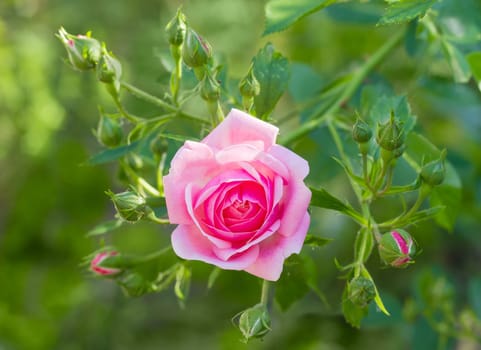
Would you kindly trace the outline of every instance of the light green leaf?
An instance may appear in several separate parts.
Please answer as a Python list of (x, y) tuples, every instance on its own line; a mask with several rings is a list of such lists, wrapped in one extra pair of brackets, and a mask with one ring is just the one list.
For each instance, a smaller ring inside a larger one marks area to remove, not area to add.
[(96, 226), (87, 233), (87, 236), (93, 236), (102, 235), (111, 231), (119, 227), (123, 224), (123, 220), (112, 220), (110, 221), (104, 222)]
[(478, 84), (478, 88), (481, 92), (481, 52), (477, 51), (479, 52), (472, 52), (466, 56), (466, 58), (470, 67), (471, 72), (473, 76), (476, 80)]
[(377, 24), (380, 25), (397, 24), (401, 23), (408, 22), (418, 17), (424, 16), (427, 11), (438, 1), (436, 0), (402, 0), (395, 2), (391, 3)]
[(284, 30), (304, 17), (310, 14), (320, 10), (338, 1), (336, 0), (298, 0), (294, 1), (290, 0), (271, 0), (267, 2), (265, 9), (266, 15), (266, 26), (263, 35), (264, 35)]
[(253, 60), (253, 71), (255, 76), (259, 82), (260, 86), (260, 93), (254, 99), (254, 104), (257, 117), (263, 119), (267, 119), (268, 115), (274, 108), (276, 104), (287, 88), (290, 74), (289, 62), (281, 53), (277, 52), (272, 44), (268, 43), (264, 48), (260, 50)]
[(369, 279), (374, 283), (375, 293), (376, 294), (374, 300), (377, 306), (385, 315), (390, 316), (390, 314), (384, 305), (377, 288), (370, 274), (366, 268), (364, 267), (362, 267), (361, 271), (361, 275), (364, 277)]
[(364, 218), (356, 211), (349, 205), (344, 203), (323, 189), (318, 189), (310, 188), (312, 194), (311, 201), (310, 205), (313, 206), (322, 208), (329, 209), (341, 212), (353, 218), (359, 222), (363, 222)]
[(470, 80), (471, 74), (470, 66), (463, 54), (457, 47), (446, 40), (442, 40), (442, 47), (447, 60), (452, 70), (454, 79), (458, 83), (465, 83)]

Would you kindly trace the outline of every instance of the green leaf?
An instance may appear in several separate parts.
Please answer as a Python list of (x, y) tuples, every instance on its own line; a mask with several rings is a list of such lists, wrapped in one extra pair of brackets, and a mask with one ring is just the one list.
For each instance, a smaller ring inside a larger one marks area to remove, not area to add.
[(305, 237), (304, 245), (306, 245), (317, 248), (321, 247), (331, 242), (332, 240), (333, 239), (320, 237), (311, 234), (307, 234), (306, 239)]
[(348, 285), (347, 283), (342, 296), (342, 310), (346, 321), (354, 327), (356, 328), (360, 328), (361, 320), (367, 315), (368, 311), (368, 306), (361, 307), (355, 304), (349, 299), (348, 290)]
[(401, 1), (394, 2), (387, 8), (384, 14), (379, 21), (378, 25), (398, 24), (401, 23), (408, 22), (418, 17), (424, 16), (427, 11), (438, 1), (436, 0), (399, 0)]
[[(435, 220), (439, 225), (448, 230), (452, 230), (461, 205), (461, 188), (462, 186), (460, 178), (453, 166), (446, 160), (446, 173), (445, 178), (442, 184), (433, 188), (430, 199), (430, 203), (432, 207), (445, 207), (445, 210), (439, 211), (435, 216)], [(423, 164), (439, 158), (441, 152), (428, 140), (423, 136), (416, 133), (411, 133), (408, 137), (406, 141), (407, 150), (403, 156), (408, 163), (415, 171), (419, 172)], [(425, 213), (430, 215), (433, 213)]]
[(363, 222), (364, 218), (349, 205), (342, 202), (338, 199), (323, 189), (318, 189), (310, 188), (312, 194), (311, 201), (310, 205), (313, 206), (322, 208), (329, 209), (341, 212), (353, 218), (358, 221)]
[(442, 40), (442, 45), (444, 53), (453, 73), (454, 80), (458, 83), (465, 83), (470, 80), (471, 74), (470, 65), (465, 57), (461, 51), (457, 47), (446, 40)]
[(339, 0), (298, 0), (294, 1), (290, 0), (271, 0), (267, 2), (265, 9), (266, 17), (266, 26), (263, 35), (267, 35), (271, 33), (278, 32), (284, 30), (306, 16), (322, 9), (338, 1)]
[(390, 316), (390, 314), (384, 305), (377, 288), (368, 270), (363, 266), (361, 270), (361, 275), (366, 278), (370, 279), (374, 284), (375, 292), (376, 294), (374, 300), (377, 306), (385, 315)]
[(472, 52), (466, 56), (467, 61), (470, 67), (471, 72), (473, 76), (476, 80), (478, 84), (478, 88), (481, 92), (481, 52), (477, 51), (479, 52)]
[(306, 255), (292, 255), (285, 261), (284, 270), (279, 280), (276, 284), (275, 298), (282, 311), (286, 311), (292, 304), (306, 295), (310, 290), (314, 291), (325, 304), (327, 304), (324, 296), (317, 286), (317, 279), (318, 273), (316, 264), (310, 256)]
[(254, 99), (254, 104), (257, 117), (262, 119), (266, 119), (270, 112), (274, 109), (275, 105), (287, 88), (290, 74), (289, 64), (287, 59), (274, 49), (274, 46), (269, 42), (264, 48), (260, 50), (253, 60), (253, 71), (255, 76), (259, 82), (260, 86), (260, 93)]
[(88, 230), (87, 236), (93, 236), (102, 235), (111, 231), (119, 227), (123, 224), (123, 220), (113, 220), (105, 222), (104, 222), (96, 226), (89, 231)]
[(118, 147), (102, 151), (91, 157), (87, 162), (88, 165), (97, 165), (106, 163), (114, 161), (137, 149), (141, 144), (140, 139), (128, 145), (125, 145)]
[(390, 117), (393, 110), (396, 118), (403, 123), (403, 129), (406, 135), (413, 129), (416, 123), (416, 116), (412, 114), (411, 109), (407, 100), (406, 96), (393, 96), (383, 95), (378, 97), (365, 117), (367, 122), (375, 129), (378, 123), (385, 123)]

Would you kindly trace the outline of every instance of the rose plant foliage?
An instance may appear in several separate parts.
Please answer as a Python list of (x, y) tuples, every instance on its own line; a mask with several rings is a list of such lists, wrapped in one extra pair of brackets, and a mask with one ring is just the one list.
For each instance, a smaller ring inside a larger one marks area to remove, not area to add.
[[(390, 314), (366, 264), (375, 255), (383, 268), (404, 268), (414, 263), (414, 257), (421, 252), (414, 238), (417, 222), (432, 220), (447, 230), (452, 230), (460, 200), (460, 180), (445, 151), (440, 150), (421, 134), (406, 95), (398, 96), (385, 86), (370, 83), (368, 77), (404, 41), (437, 49), (451, 69), (454, 81), (465, 82), (480, 76), (479, 65), (472, 63), (475, 56), (464, 55), (443, 29), (438, 1), (387, 1), (385, 10), (378, 20), (378, 25), (398, 25), (398, 30), (364, 62), (312, 93), (313, 98), (307, 100), (292, 93), (297, 104), (292, 112), (284, 113), (275, 106), (286, 90), (293, 71), (290, 62), (269, 43), (257, 53), (243, 79), (231, 78), (207, 40), (192, 28), (180, 8), (165, 28), (172, 65), (167, 66), (170, 76), (164, 96), (158, 97), (124, 81), (120, 60), (91, 34), (73, 36), (61, 27), (57, 35), (67, 51), (69, 64), (76, 70), (96, 72), (99, 82), (105, 86), (112, 99), (115, 112), (106, 113), (107, 107), (98, 108), (101, 114), (95, 135), (105, 149), (88, 160), (91, 165), (116, 162), (125, 187), (121, 193), (107, 192), (117, 212), (116, 219), (99, 225), (89, 232), (89, 236), (102, 238), (100, 249), (87, 258), (91, 271), (99, 277), (112, 279), (130, 296), (163, 291), (172, 286), (181, 306), (186, 304), (193, 271), (188, 261), (197, 260), (215, 266), (207, 284), (212, 286), (220, 270), (241, 270), (263, 280), (260, 301), (237, 315), (234, 320), (246, 340), (265, 336), (274, 325), (269, 317), (274, 297), (283, 310), (294, 302), (286, 288), (306, 288), (325, 298), (319, 289), (314, 261), (302, 248), (306, 245), (320, 249), (331, 240), (320, 237), (313, 222), (320, 208), (335, 211), (353, 220), (358, 227), (353, 243), (354, 259), (346, 264), (325, 261), (322, 268), (338, 268), (345, 280), (344, 291), (337, 302), (347, 322), (357, 328), (373, 306), (388, 318)], [(317, 141), (334, 146), (337, 152), (328, 156), (344, 174), (352, 193), (341, 200), (322, 187), (305, 185), (307, 176), (315, 180), (319, 174), (308, 171), (325, 160), (323, 155), (306, 160), (291, 149), (321, 130), (328, 136)], [(144, 256), (133, 255), (105, 244), (104, 238), (126, 223), (135, 223), (142, 220), (151, 221), (171, 231), (171, 245)], [(310, 14), (337, 2), (271, 0), (266, 3), (266, 35), (283, 30)], [(155, 117), (138, 116), (124, 107), (124, 92), (149, 103), (161, 112)], [(173, 250), (179, 259), (173, 264), (162, 268), (154, 278), (143, 274), (139, 266), (154, 263)], [(460, 318), (452, 313), (439, 320), (427, 312), (425, 316), (432, 325), (441, 322), (459, 330)], [(446, 335), (434, 327), (442, 336), (476, 338), (475, 330), (460, 330)], [(178, 134), (179, 126), (196, 131)], [(349, 10), (349, 4), (341, 4), (336, 11)], [(284, 122), (290, 122), (295, 127), (281, 128)], [(270, 287), (276, 280), (278, 284), (274, 294)], [(296, 296), (301, 298), (305, 293), (301, 290)]]

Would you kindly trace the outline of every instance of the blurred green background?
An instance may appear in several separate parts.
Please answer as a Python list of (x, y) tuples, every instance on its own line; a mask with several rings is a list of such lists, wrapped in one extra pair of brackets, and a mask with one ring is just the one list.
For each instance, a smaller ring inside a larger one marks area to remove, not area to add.
[[(210, 267), (194, 262), (194, 278), (191, 294), (185, 309), (180, 308), (171, 291), (137, 298), (126, 298), (114, 283), (93, 278), (82, 263), (82, 258), (99, 247), (98, 240), (85, 237), (85, 233), (99, 222), (112, 218), (114, 212), (104, 190), (125, 190), (117, 180), (115, 166), (90, 167), (83, 164), (90, 155), (100, 150), (92, 131), (98, 120), (98, 105), (114, 110), (109, 97), (92, 74), (75, 73), (64, 63), (65, 51), (53, 34), (63, 25), (70, 33), (84, 33), (90, 29), (98, 39), (104, 40), (122, 62), (126, 80), (160, 96), (164, 88), (159, 84), (167, 75), (161, 64), (161, 53), (167, 49), (163, 28), (180, 4), (176, 1), (134, 1), (1, 0), (0, 8), (0, 349), (366, 349), (431, 349), (441, 343), (427, 320), (411, 310), (433, 301), (452, 309), (453, 317), (481, 316), (481, 205), (481, 95), (474, 83), (462, 85), (453, 83), (444, 60), (435, 54), (408, 55), (402, 46), (382, 64), (379, 70), (387, 80), (374, 73), (369, 79), (390, 85), (397, 93), (406, 94), (419, 120), (419, 127), (438, 147), (448, 147), (450, 160), (459, 171), (463, 184), (463, 200), (459, 218), (451, 234), (429, 221), (412, 230), (423, 250), (415, 265), (406, 270), (393, 271), (379, 268), (377, 257), (373, 259), (371, 269), (392, 316), (388, 319), (372, 309), (359, 332), (347, 325), (340, 312), (340, 297), (343, 285), (333, 261), (334, 256), (342, 262), (351, 259), (355, 226), (341, 217), (314, 209), (312, 230), (324, 237), (335, 238), (329, 245), (314, 252), (320, 290), (327, 295), (329, 308), (311, 292), (284, 313), (275, 304), (272, 310), (273, 330), (264, 340), (243, 345), (239, 331), (229, 322), (232, 316), (257, 302), (261, 283), (244, 272), (223, 272), (212, 289), (207, 291), (206, 280)], [(269, 39), (292, 63), (293, 73), (288, 93), (279, 104), (273, 116), (281, 116), (303, 97), (308, 86), (319, 87), (374, 51), (399, 28), (374, 26), (382, 8), (378, 2), (339, 5), (304, 19), (286, 32), (261, 38), (264, 21), (264, 2), (256, 0), (192, 0), (182, 2), (190, 24), (207, 38), (217, 54), (222, 52), (233, 78), (240, 78), (248, 69), (252, 57)], [(297, 151), (310, 160), (312, 168), (309, 182), (334, 189), (337, 194), (350, 195), (346, 179), (331, 158), (335, 150), (325, 130), (320, 130), (298, 145)], [(169, 244), (169, 231), (146, 223), (122, 228), (106, 240), (129, 252), (147, 252)], [(450, 339), (442, 346), (475, 349), (481, 347), (466, 340)], [(150, 107), (128, 99), (129, 109), (147, 113)], [(480, 8), (480, 1), (469, 1), (469, 11)], [(440, 11), (461, 11), (463, 6), (458, 4)], [(481, 22), (474, 11), (469, 20)], [(433, 317), (443, 320), (442, 312)]]

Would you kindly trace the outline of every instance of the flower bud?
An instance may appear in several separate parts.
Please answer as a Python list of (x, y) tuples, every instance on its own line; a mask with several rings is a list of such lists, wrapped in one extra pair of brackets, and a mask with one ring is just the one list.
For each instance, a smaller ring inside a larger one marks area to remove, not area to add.
[(190, 67), (193, 68), (201, 67), (207, 64), (212, 54), (210, 44), (206, 41), (192, 29), (188, 28), (186, 32), (185, 40), (184, 45), (182, 52), (182, 57), (185, 64)]
[(407, 267), (408, 264), (413, 263), (413, 257), (416, 251), (415, 243), (409, 233), (401, 229), (397, 229), (383, 235), (379, 243), (379, 253), (382, 261), (386, 264), (398, 268)]
[(111, 192), (107, 193), (111, 198), (119, 216), (123, 219), (128, 222), (135, 222), (141, 219), (150, 213), (149, 209), (147, 206), (144, 198), (131, 191), (124, 192), (115, 194)]
[(348, 294), (349, 298), (354, 304), (358, 306), (363, 307), (367, 306), (375, 297), (376, 293), (374, 283), (370, 279), (363, 277), (359, 277), (352, 279), (348, 285)]
[(184, 41), (185, 36), (187, 27), (186, 24), (186, 19), (184, 15), (179, 7), (176, 14), (167, 25), (165, 29), (169, 43), (174, 46), (181, 46)]
[(121, 77), (122, 71), (120, 62), (104, 49), (104, 51), (98, 63), (97, 68), (97, 76), (99, 80), (105, 83), (109, 83), (110, 84), (119, 82)]
[(359, 117), (353, 127), (352, 134), (353, 139), (358, 143), (365, 143), (369, 141), (371, 139), (372, 135), (372, 131), (368, 124), (361, 119)]
[(84, 71), (94, 69), (99, 60), (101, 55), (101, 45), (97, 40), (90, 37), (89, 34), (75, 36), (66, 32), (64, 28), (60, 28), (57, 36), (64, 45), (67, 51), (70, 63), (75, 69)]
[(378, 130), (376, 140), (380, 147), (388, 151), (393, 151), (397, 149), (403, 145), (404, 141), (404, 132), (402, 127), (402, 123), (395, 119), (394, 112), (391, 112), (391, 119), (384, 124), (378, 124)]
[(431, 186), (435, 186), (441, 184), (444, 180), (446, 171), (444, 162), (446, 155), (446, 149), (441, 152), (440, 158), (430, 162), (424, 165), (421, 170), (420, 176), (423, 181)]
[(406, 148), (405, 144), (404, 144), (399, 147), (395, 149), (392, 151), (392, 155), (394, 159), (401, 157), (404, 152)]
[(110, 257), (115, 256), (119, 253), (113, 251), (109, 252), (98, 253), (92, 260), (90, 266), (91, 271), (92, 271), (96, 274), (102, 276), (111, 276), (119, 274), (122, 270), (117, 268), (113, 268), (107, 267), (102, 266), (102, 262)]
[(240, 92), (243, 98), (252, 98), (260, 94), (260, 84), (256, 78), (253, 72), (252, 65), (246, 76), (240, 81), (239, 86)]
[(267, 334), (271, 330), (270, 325), (271, 323), (269, 314), (267, 310), (266, 305), (260, 303), (242, 312), (240, 316), (238, 326), (244, 337), (246, 341), (250, 340), (252, 338), (261, 338)]
[(214, 78), (212, 74), (206, 71), (204, 75), (204, 77), (201, 82), (200, 96), (205, 100), (211, 102), (215, 102), (219, 100), (220, 94), (220, 86), (216, 79)]
[(118, 120), (102, 114), (99, 120), (96, 133), (97, 138), (101, 144), (107, 147), (115, 147), (119, 145), (121, 141), (123, 136), (123, 132), (120, 124)]

